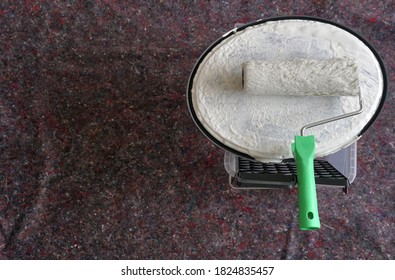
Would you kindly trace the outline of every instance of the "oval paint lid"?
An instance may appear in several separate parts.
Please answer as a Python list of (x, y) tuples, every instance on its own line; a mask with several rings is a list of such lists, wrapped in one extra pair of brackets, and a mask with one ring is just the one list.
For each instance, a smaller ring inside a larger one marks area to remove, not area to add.
[[(387, 85), (384, 67), (377, 54), (364, 39), (346, 28), (324, 20), (306, 17), (285, 17), (258, 21), (233, 30), (222, 37), (206, 50), (192, 71), (187, 92), (189, 109), (194, 120), (203, 133), (216, 144), (238, 155), (263, 161), (280, 161), (285, 158), (292, 157), (290, 146), (294, 135), (298, 135), (302, 123), (315, 121), (328, 117), (328, 112), (339, 114), (356, 105), (349, 97), (318, 99), (323, 97), (301, 98), (306, 100), (285, 100), (279, 97), (272, 99), (260, 96), (244, 98), (240, 92), (241, 63), (253, 59), (267, 60), (282, 59), (290, 59), (294, 57), (311, 58), (326, 58), (355, 54), (361, 65), (361, 80), (364, 87), (363, 97), (368, 106), (364, 116), (357, 121), (341, 121), (312, 130), (317, 139), (317, 157), (330, 154), (354, 142), (359, 136), (373, 121), (379, 112), (384, 100)], [(337, 49), (335, 53), (331, 48)]]

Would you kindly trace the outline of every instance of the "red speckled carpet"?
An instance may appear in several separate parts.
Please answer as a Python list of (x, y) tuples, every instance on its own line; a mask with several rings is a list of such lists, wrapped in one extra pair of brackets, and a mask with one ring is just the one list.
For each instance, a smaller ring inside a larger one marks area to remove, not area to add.
[[(394, 259), (395, 253), (395, 152), (394, 131), (395, 29), (395, 1), (389, 1), (240, 1), (106, 1), (9, 1), (0, 2), (0, 258), (5, 259)], [(279, 15), (306, 15), (322, 17), (344, 25), (360, 33), (377, 49), (387, 67), (389, 86), (388, 98), (379, 117), (358, 143), (358, 174), (347, 195), (338, 190), (323, 189), (318, 192), (322, 229), (312, 232), (299, 232), (297, 222), (297, 195), (295, 191), (234, 191), (229, 186), (223, 164), (223, 152), (202, 135), (189, 116), (185, 95), (189, 74), (201, 53), (216, 39), (236, 24)]]

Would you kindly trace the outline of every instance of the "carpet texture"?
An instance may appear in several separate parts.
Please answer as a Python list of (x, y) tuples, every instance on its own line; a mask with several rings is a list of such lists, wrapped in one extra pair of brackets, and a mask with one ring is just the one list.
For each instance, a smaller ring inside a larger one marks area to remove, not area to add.
[[(395, 29), (395, 1), (328, 1), (322, 0), (300, 1), (169, 1), (165, 0), (135, 1), (63, 1), (8, 0), (0, 2), (0, 259), (394, 259), (395, 253), (395, 153), (394, 131)], [(189, 115), (185, 95), (189, 75), (200, 54), (215, 40), (238, 24), (269, 17), (284, 15), (306, 15), (322, 17), (344, 25), (360, 33), (377, 49), (387, 68), (389, 84), (388, 98), (378, 119), (358, 142), (358, 174), (347, 195), (338, 190), (322, 189), (318, 192), (322, 228), (318, 231), (304, 232), (297, 229), (297, 191), (235, 191), (230, 188), (223, 164), (224, 152), (209, 141), (197, 128)]]

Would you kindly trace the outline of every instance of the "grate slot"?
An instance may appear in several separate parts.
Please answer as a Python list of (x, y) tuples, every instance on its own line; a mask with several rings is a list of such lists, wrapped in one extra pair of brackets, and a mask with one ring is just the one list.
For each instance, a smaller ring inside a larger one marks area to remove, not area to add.
[[(297, 181), (296, 161), (291, 160), (281, 163), (264, 163), (246, 159), (239, 157), (238, 160), (238, 171), (237, 176), (240, 182), (248, 183), (248, 185), (259, 186), (263, 188), (267, 187), (270, 185), (275, 186), (275, 188), (286, 186), (288, 188), (293, 187)], [(344, 187), (346, 192), (349, 184), (349, 180), (328, 162), (323, 160), (314, 160), (314, 174), (317, 184), (336, 186), (340, 186)]]

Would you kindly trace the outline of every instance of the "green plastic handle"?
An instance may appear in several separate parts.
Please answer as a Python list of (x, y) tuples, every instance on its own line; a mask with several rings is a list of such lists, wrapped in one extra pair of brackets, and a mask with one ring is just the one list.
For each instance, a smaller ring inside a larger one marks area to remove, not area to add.
[(316, 191), (316, 187), (314, 173), (314, 163), (315, 143), (315, 139), (313, 135), (309, 136), (295, 136), (295, 141), (292, 145), (292, 151), (296, 161), (298, 188), (299, 214), (299, 228), (302, 230), (315, 230), (320, 228), (320, 224)]

